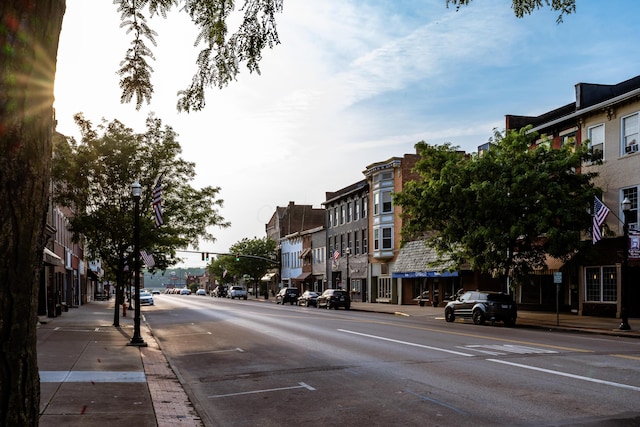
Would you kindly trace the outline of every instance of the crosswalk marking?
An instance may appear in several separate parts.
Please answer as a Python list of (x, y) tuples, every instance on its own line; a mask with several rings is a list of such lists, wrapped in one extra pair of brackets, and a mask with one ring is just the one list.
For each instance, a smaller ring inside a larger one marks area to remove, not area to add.
[(474, 345), (458, 346), (461, 348), (468, 350), (475, 351), (479, 353), (496, 356), (510, 354), (556, 354), (558, 351), (540, 348), (519, 345), (507, 344), (488, 344), (484, 345)]

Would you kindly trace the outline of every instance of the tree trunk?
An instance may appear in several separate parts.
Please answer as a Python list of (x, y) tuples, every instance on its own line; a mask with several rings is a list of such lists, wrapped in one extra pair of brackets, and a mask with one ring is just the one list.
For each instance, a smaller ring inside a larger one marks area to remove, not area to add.
[(40, 271), (43, 263), (44, 229), (48, 207), (52, 150), (52, 134), (54, 125), (53, 92), (58, 44), (65, 7), (65, 0), (3, 0), (0, 4), (0, 156), (0, 268), (0, 340), (2, 347), (0, 354), (0, 426), (34, 426), (38, 424), (40, 392), (36, 345), (38, 291)]

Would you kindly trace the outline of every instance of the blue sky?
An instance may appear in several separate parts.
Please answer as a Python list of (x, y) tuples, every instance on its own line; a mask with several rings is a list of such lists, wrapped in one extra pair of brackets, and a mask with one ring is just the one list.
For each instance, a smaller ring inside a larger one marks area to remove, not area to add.
[[(451, 143), (472, 152), (491, 137), (493, 128), (503, 129), (505, 114), (537, 115), (575, 101), (574, 85), (580, 82), (614, 84), (640, 74), (640, 46), (636, 20), (640, 13), (640, 2), (629, 0), (577, 0), (577, 13), (565, 17), (563, 24), (556, 24), (557, 13), (544, 9), (520, 20), (513, 16), (510, 0), (475, 0), (459, 11), (445, 7), (445, 0), (286, 0), (279, 21), (280, 45), (264, 54), (261, 76), (243, 70), (237, 81), (223, 90), (209, 89), (205, 110), (188, 114), (176, 112), (176, 93), (190, 83), (197, 51), (193, 46), (196, 31), (185, 15), (177, 12), (164, 19), (152, 19), (151, 26), (158, 32), (153, 81), (156, 90), (151, 104), (136, 112), (135, 105), (121, 105), (116, 71), (130, 41), (119, 25), (119, 17), (111, 1), (68, 0), (59, 49), (55, 96), (59, 132), (77, 137), (78, 133), (71, 116), (80, 111), (92, 122), (117, 119), (141, 132), (149, 111), (177, 130), (185, 159), (196, 163), (197, 177), (194, 186), (220, 186), (225, 203), (221, 213), (233, 226), (226, 230), (213, 229), (218, 241), (201, 243), (200, 250), (223, 252), (242, 238), (264, 237), (265, 225), (277, 206), (286, 206), (289, 201), (321, 207), (326, 191), (335, 191), (363, 179), (362, 171), (369, 164), (415, 151), (414, 144), (422, 139), (432, 144)], [(186, 258), (185, 266), (202, 266), (200, 256)]]

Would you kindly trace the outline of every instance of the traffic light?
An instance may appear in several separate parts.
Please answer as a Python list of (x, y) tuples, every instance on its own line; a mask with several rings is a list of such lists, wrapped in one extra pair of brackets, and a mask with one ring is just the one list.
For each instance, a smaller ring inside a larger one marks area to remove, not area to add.
[(209, 258), (209, 253), (206, 253), (206, 261), (209, 261), (210, 257)]
[(239, 262), (240, 260), (240, 255), (238, 254), (234, 255), (236, 256), (236, 261)]
[(201, 253), (202, 261), (206, 260), (205, 259), (205, 253), (203, 253), (205, 252)]

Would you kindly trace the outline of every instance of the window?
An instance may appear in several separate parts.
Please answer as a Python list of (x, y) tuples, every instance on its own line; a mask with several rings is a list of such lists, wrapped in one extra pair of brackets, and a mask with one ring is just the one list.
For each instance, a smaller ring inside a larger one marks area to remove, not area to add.
[(374, 204), (373, 213), (374, 215), (378, 215), (379, 214), (380, 200), (380, 194), (379, 192), (375, 192), (374, 194), (374, 198), (373, 203)]
[(350, 200), (347, 204), (347, 223), (349, 223), (352, 221), (352, 217), (353, 211), (352, 213), (353, 205), (353, 204)]
[(340, 208), (340, 223), (341, 225), (345, 223), (345, 217), (346, 219), (345, 210), (345, 206), (343, 203)]
[(362, 230), (362, 252), (363, 254), (367, 254), (368, 252), (368, 244), (365, 230)]
[(363, 197), (362, 200), (362, 211), (361, 209), (363, 219), (367, 217), (368, 213), (368, 197)]
[(560, 135), (561, 139), (561, 146), (562, 148), (567, 147), (571, 147), (569, 148), (575, 149), (576, 141), (576, 131), (570, 131), (570, 132), (563, 134)]
[(360, 242), (359, 238), (358, 233), (356, 230), (354, 233), (354, 253), (355, 255), (359, 255), (360, 253)]
[(592, 154), (592, 160), (594, 161), (603, 160), (604, 148), (604, 142), (605, 134), (604, 124), (599, 125), (588, 128), (589, 148)]
[(385, 249), (393, 249), (392, 229), (391, 227), (387, 227), (382, 229), (382, 248)]
[(333, 216), (332, 211), (330, 208), (328, 211), (328, 212), (329, 217), (328, 222), (330, 228), (333, 224)]
[[(638, 229), (638, 187), (629, 187), (631, 188), (622, 189), (621, 201), (628, 197), (631, 203), (631, 208), (628, 220), (630, 229)], [(620, 218), (624, 221), (624, 212), (620, 211)]]
[(351, 249), (351, 234), (349, 231), (346, 235), (347, 246), (345, 247), (349, 248), (350, 251)]
[(337, 226), (338, 216), (338, 208), (336, 207), (334, 207), (333, 220), (333, 225), (334, 227)]
[(391, 191), (383, 191), (382, 196), (382, 213), (388, 213), (392, 212), (392, 195)]
[(585, 270), (585, 300), (589, 302), (617, 302), (617, 271), (615, 267), (611, 266), (605, 266), (603, 267), (587, 267)]
[(621, 155), (634, 153), (638, 151), (638, 127), (639, 123), (638, 112), (629, 116), (623, 117), (622, 119), (621, 132), (622, 130), (621, 147)]
[(378, 228), (376, 228), (372, 231), (374, 231), (374, 250), (376, 250), (376, 251), (380, 249), (379, 239), (380, 237), (380, 229)]

